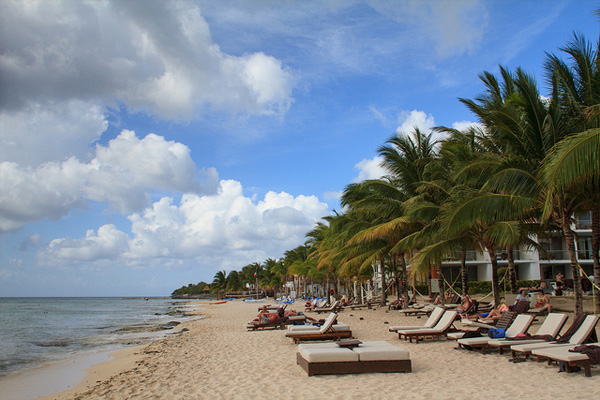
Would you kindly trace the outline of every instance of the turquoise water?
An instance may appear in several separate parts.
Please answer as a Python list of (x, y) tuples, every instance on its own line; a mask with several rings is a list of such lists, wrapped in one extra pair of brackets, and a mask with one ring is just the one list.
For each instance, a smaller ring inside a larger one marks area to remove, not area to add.
[(182, 300), (159, 299), (95, 298), (0, 298), (0, 377), (19, 370), (88, 353), (116, 349), (129, 345), (138, 345), (157, 338), (168, 332), (174, 321), (182, 322), (190, 317), (185, 314), (191, 311), (190, 303)]

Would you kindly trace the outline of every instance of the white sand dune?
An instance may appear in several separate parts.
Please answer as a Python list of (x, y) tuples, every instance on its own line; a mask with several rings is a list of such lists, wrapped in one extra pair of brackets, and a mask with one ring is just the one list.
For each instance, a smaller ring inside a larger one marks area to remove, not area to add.
[(206, 315), (205, 319), (182, 324), (188, 331), (121, 354), (116, 360), (90, 368), (87, 380), (74, 389), (42, 398), (59, 400), (70, 399), (86, 400), (99, 399), (244, 399), (265, 398), (296, 399), (319, 398), (352, 399), (435, 399), (464, 398), (468, 399), (519, 398), (587, 399), (600, 398), (600, 367), (592, 368), (592, 378), (585, 378), (583, 373), (557, 373), (558, 367), (532, 361), (517, 364), (509, 363), (507, 355), (485, 354), (454, 349), (456, 342), (444, 340), (430, 340), (417, 344), (399, 341), (396, 335), (388, 332), (388, 325), (411, 325), (424, 323), (426, 318), (405, 317), (394, 311), (387, 312), (384, 308), (373, 310), (347, 310), (340, 313), (339, 319), (351, 326), (355, 337), (363, 341), (384, 340), (410, 350), (413, 366), (413, 373), (386, 373), (324, 376), (309, 377), (295, 362), (296, 347), (282, 330), (246, 331), (245, 324), (256, 315), (257, 305), (235, 301), (217, 305), (202, 304), (199, 312)]

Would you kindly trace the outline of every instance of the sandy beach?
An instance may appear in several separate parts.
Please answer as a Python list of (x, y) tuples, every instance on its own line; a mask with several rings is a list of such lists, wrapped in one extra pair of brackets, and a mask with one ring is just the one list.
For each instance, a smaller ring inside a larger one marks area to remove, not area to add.
[[(308, 377), (306, 373), (295, 361), (296, 345), (279, 330), (247, 331), (244, 325), (256, 315), (260, 303), (246, 303), (235, 301), (217, 305), (202, 303), (198, 311), (206, 318), (183, 324), (178, 328), (182, 332), (143, 346), (120, 352), (115, 359), (89, 368), (87, 377), (81, 384), (67, 391), (40, 398), (44, 400), (141, 399), (245, 399), (262, 397), (300, 399), (313, 397), (343, 399), (367, 398), (372, 399), (406, 398), (419, 399), (466, 398), (470, 399), (519, 398), (593, 399), (600, 398), (600, 368), (594, 366), (591, 379), (580, 373), (558, 373), (558, 367), (532, 361), (515, 364), (507, 361), (509, 357), (495, 353), (483, 355), (477, 352), (455, 350), (456, 343), (448, 340), (429, 340), (418, 344), (399, 341), (396, 335), (388, 332), (388, 325), (423, 324), (426, 318), (406, 317), (382, 307), (375, 310), (346, 310), (339, 313), (339, 320), (352, 326), (353, 336), (363, 341), (384, 340), (411, 351), (413, 373), (383, 373)], [(535, 331), (541, 322), (536, 322), (530, 330)]]

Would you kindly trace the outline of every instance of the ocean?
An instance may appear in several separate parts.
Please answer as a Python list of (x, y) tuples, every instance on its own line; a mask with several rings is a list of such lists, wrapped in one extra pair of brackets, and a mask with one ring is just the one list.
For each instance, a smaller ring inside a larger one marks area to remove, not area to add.
[(189, 301), (152, 298), (147, 299), (141, 298), (0, 298), (0, 377), (19, 371), (55, 361), (59, 361), (90, 354), (119, 349), (129, 345), (139, 345), (166, 335), (178, 322), (194, 318), (188, 314), (193, 309)]

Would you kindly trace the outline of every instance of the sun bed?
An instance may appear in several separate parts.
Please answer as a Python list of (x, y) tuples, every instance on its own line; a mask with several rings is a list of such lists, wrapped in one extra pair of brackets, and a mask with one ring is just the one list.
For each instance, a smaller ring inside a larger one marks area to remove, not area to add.
[(445, 311), (444, 313), (436, 325), (432, 328), (426, 328), (410, 330), (397, 330), (400, 339), (403, 337), (411, 342), (412, 342), (413, 337), (418, 344), (420, 338), (445, 336), (452, 328), (454, 322), (458, 315), (458, 311)]
[(428, 328), (433, 328), (439, 320), (446, 310), (440, 307), (436, 307), (432, 311), (424, 325), (417, 326), (417, 325), (394, 326), (390, 326), (389, 329), (390, 332), (396, 332), (399, 330), (408, 330)]
[(512, 355), (512, 359), (516, 360), (518, 354), (523, 354), (526, 359), (535, 350), (549, 347), (554, 348), (566, 346), (572, 346), (582, 344), (589, 340), (591, 337), (595, 336), (595, 327), (598, 321), (599, 317), (592, 315), (587, 315), (581, 324), (566, 343), (560, 343), (559, 341), (513, 345), (510, 347)]
[(280, 318), (273, 322), (257, 324), (251, 322), (246, 325), (246, 329), (250, 330), (274, 329), (282, 329), (292, 324), (306, 321), (306, 316), (302, 315), (298, 315), (296, 316), (292, 316)]
[(329, 307), (318, 307), (313, 309), (312, 311), (318, 313), (332, 312), (336, 312), (339, 310), (340, 306), (340, 302), (341, 301), (337, 300)]
[(329, 340), (331, 339), (338, 340), (342, 338), (350, 338), (352, 335), (350, 328), (346, 329), (337, 328), (334, 324), (337, 318), (337, 313), (330, 313), (324, 324), (316, 331), (310, 330), (298, 330), (300, 331), (288, 330), (285, 336), (293, 339), (295, 343), (305, 340)]
[(547, 340), (535, 338), (542, 336), (554, 339), (557, 337), (569, 317), (562, 313), (549, 313), (544, 320), (544, 321), (536, 333), (533, 338), (515, 340), (495, 339), (490, 339), (487, 344), (490, 347), (498, 348), (500, 354), (503, 354), (504, 349), (510, 348), (512, 345), (523, 344), (541, 343), (547, 341)]
[[(322, 326), (318, 326), (310, 324), (304, 324), (300, 325), (289, 325), (287, 328), (288, 332), (311, 332), (315, 333), (320, 331), (321, 327)], [(350, 326), (342, 322), (336, 320), (332, 326), (336, 330), (340, 331), (345, 330), (350, 330)]]
[[(515, 319), (513, 323), (506, 329), (505, 338), (513, 338), (520, 334), (524, 334), (528, 329), (533, 321), (534, 317), (532, 315), (520, 314)], [(458, 348), (480, 348), (482, 353), (484, 355), (490, 339), (489, 337), (473, 337), (469, 338), (462, 338), (457, 340)]]
[[(561, 346), (557, 347), (545, 348), (532, 351), (532, 355), (537, 357), (538, 362), (544, 359), (548, 359), (548, 365), (553, 361), (560, 362), (564, 362), (567, 367), (567, 372), (569, 372), (570, 367), (577, 366), (583, 368), (586, 377), (591, 377), (591, 365), (599, 364), (600, 361), (594, 361), (586, 354), (579, 352), (574, 352), (570, 351), (577, 346)], [(600, 343), (592, 343), (593, 346), (600, 346)]]
[(399, 312), (407, 316), (426, 315), (430, 315), (437, 306), (436, 306), (430, 304), (420, 307), (410, 307), (406, 309), (399, 310)]
[(401, 348), (384, 341), (364, 342), (352, 341), (348, 342), (308, 344), (298, 345), (297, 363), (307, 372), (308, 376), (327, 374), (340, 374), (386, 372), (411, 372), (412, 368), (409, 351)]
[[(512, 311), (507, 311), (502, 313), (500, 317), (495, 324), (490, 324), (484, 323), (477, 321), (466, 319), (461, 320), (461, 323), (465, 326), (480, 328), (487, 330), (494, 328), (508, 329), (508, 328), (512, 323), (517, 314)], [(467, 331), (462, 330), (457, 332), (450, 332), (446, 335), (448, 339), (457, 340), (462, 338)]]

